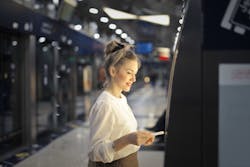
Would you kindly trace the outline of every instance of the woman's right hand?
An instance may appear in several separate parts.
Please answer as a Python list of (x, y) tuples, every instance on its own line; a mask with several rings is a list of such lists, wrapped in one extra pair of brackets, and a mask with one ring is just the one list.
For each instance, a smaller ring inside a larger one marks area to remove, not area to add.
[(139, 145), (137, 146), (144, 145), (148, 145), (152, 144), (155, 138), (153, 134), (151, 132), (145, 131), (139, 131), (135, 132), (128, 134), (128, 139), (130, 144)]

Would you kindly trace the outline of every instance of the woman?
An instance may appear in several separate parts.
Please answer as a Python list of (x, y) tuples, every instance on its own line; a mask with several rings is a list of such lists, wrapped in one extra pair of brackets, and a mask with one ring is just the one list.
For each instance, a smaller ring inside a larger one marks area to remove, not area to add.
[(108, 43), (105, 49), (105, 60), (104, 65), (106, 77), (106, 81), (104, 87), (104, 89), (95, 102), (92, 107), (89, 115), (90, 129), (89, 165), (89, 167), (138, 167), (137, 152), (141, 145), (149, 145), (153, 143), (154, 137), (152, 133), (147, 131), (137, 131), (137, 122), (130, 107), (129, 106), (126, 97), (121, 93), (130, 91), (132, 85), (136, 80), (136, 74), (140, 66), (140, 61), (136, 54), (133, 51), (131, 46), (114, 40)]

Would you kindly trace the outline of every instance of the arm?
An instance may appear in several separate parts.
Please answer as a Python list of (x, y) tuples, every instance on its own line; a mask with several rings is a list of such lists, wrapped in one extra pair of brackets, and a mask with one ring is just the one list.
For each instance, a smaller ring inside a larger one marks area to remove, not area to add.
[(99, 103), (101, 104), (95, 104), (91, 110), (91, 113), (89, 118), (90, 124), (90, 141), (89, 146), (90, 144), (89, 156), (91, 160), (96, 161), (100, 161), (104, 162), (104, 163), (113, 161), (114, 156), (115, 152), (113, 148), (112, 147), (113, 141), (110, 140), (110, 136), (113, 129), (115, 120), (111, 109), (109, 105), (104, 103)]

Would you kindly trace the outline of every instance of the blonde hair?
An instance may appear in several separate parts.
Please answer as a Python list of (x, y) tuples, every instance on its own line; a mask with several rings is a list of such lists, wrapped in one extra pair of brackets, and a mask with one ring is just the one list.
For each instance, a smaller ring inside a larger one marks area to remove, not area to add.
[(104, 53), (105, 51), (104, 60), (104, 66), (106, 78), (104, 85), (105, 88), (109, 82), (110, 82), (111, 78), (109, 71), (109, 69), (111, 66), (118, 67), (124, 64), (125, 61), (130, 60), (136, 60), (138, 63), (138, 67), (142, 66), (141, 65), (141, 62), (139, 58), (135, 53), (133, 50), (134, 46), (126, 43), (122, 43), (116, 40), (111, 40), (113, 41), (108, 42), (105, 48)]

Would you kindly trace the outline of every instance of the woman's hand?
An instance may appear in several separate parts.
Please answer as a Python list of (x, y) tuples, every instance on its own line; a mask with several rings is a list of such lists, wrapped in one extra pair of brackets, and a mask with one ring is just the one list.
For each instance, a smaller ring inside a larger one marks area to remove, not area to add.
[(151, 145), (154, 141), (155, 137), (154, 136), (151, 132), (145, 131), (139, 131), (135, 132), (128, 134), (128, 139), (130, 144), (139, 145), (137, 146), (144, 145)]
[(150, 145), (154, 142), (155, 138), (154, 134), (148, 131), (135, 131), (137, 132), (130, 133), (118, 139), (113, 142), (113, 149), (116, 151), (118, 151), (130, 144), (141, 146), (139, 145), (146, 145), (144, 146)]

